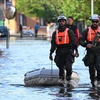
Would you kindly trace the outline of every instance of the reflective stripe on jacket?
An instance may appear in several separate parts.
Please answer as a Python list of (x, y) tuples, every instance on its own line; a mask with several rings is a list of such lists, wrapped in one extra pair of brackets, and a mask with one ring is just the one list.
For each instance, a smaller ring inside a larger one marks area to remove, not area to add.
[(56, 30), (56, 43), (57, 45), (64, 44), (68, 44), (70, 40), (69, 39), (68, 32), (68, 28), (66, 28), (65, 31), (61, 32), (58, 32), (58, 30)]
[[(89, 28), (87, 36), (87, 40), (90, 42), (93, 41), (94, 37), (95, 37), (97, 32), (100, 32), (100, 27), (97, 27), (99, 28), (94, 31), (90, 26)], [(100, 38), (99, 37), (98, 42), (100, 42)]]

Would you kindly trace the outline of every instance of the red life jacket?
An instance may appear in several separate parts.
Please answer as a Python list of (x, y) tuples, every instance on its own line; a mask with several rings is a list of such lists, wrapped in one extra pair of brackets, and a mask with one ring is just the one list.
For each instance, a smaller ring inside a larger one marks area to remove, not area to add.
[(69, 44), (70, 40), (69, 39), (68, 32), (68, 28), (66, 28), (65, 31), (61, 32), (58, 32), (58, 30), (56, 30), (56, 44), (58, 45), (65, 44)]
[[(87, 40), (90, 42), (92, 42), (94, 38), (95, 37), (97, 32), (100, 32), (100, 27), (97, 27), (99, 28), (94, 31), (90, 26), (88, 32), (87, 36)], [(99, 37), (98, 42), (100, 42), (100, 38)]]

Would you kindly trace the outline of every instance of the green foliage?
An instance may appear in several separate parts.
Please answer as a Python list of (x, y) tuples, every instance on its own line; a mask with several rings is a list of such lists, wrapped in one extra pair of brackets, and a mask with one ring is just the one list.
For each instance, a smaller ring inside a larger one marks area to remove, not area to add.
[[(22, 13), (28, 16), (32, 17), (36, 16), (34, 17), (41, 17), (45, 19), (46, 21), (50, 21), (53, 20), (53, 21), (57, 19), (58, 15), (63, 14), (67, 17), (68, 16), (73, 16), (75, 20), (88, 20), (91, 15), (91, 0), (16, 0), (17, 2), (16, 7), (17, 5), (17, 10)], [(100, 0), (94, 0), (94, 13), (100, 14), (100, 10), (99, 3), (100, 5)]]

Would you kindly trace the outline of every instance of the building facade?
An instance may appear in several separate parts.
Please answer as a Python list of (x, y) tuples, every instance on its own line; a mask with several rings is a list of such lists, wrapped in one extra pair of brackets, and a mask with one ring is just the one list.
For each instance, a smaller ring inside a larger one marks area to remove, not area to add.
[(11, 6), (15, 6), (16, 8), (16, 1), (18, 0), (0, 0), (0, 25), (3, 26), (3, 25), (8, 27), (10, 30), (10, 34), (20, 33), (19, 32), (19, 25), (21, 24), (23, 26), (23, 30), (28, 29), (26, 28), (31, 27), (33, 30), (34, 32), (34, 26), (37, 22), (41, 25), (39, 30), (39, 34), (41, 35), (43, 35), (41, 34), (46, 35), (47, 31), (46, 33), (46, 26), (43, 25), (43, 23), (42, 19), (36, 18), (32, 17), (34, 18), (30, 18), (19, 12), (17, 12), (15, 18), (14, 18), (10, 20), (6, 19), (4, 16), (4, 11), (7, 7)]

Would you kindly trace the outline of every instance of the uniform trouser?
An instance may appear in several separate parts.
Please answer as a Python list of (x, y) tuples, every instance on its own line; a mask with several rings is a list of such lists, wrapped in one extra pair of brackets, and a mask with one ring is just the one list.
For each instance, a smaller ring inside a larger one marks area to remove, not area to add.
[(94, 82), (95, 80), (95, 69), (93, 65), (89, 66), (89, 71), (91, 82)]
[(96, 56), (95, 62), (95, 66), (97, 71), (97, 81), (100, 81), (100, 55)]
[(66, 71), (66, 79), (69, 80), (71, 79), (72, 70), (72, 66), (73, 62), (71, 61), (73, 61), (73, 57), (69, 54), (65, 55), (61, 55), (57, 56), (56, 54), (55, 59), (56, 60), (54, 60), (56, 64), (59, 69), (59, 78), (64, 79), (64, 68)]
[[(89, 71), (91, 82), (94, 82), (95, 80), (95, 73), (97, 70), (97, 81), (100, 81), (100, 55), (96, 55), (94, 61), (91, 62), (89, 66)], [(90, 59), (91, 59), (91, 58), (90, 57)], [(95, 70), (96, 70), (96, 71), (95, 72)]]
[(35, 30), (35, 38), (37, 38), (37, 36), (38, 30)]

